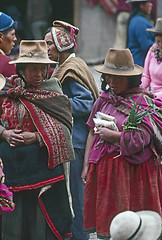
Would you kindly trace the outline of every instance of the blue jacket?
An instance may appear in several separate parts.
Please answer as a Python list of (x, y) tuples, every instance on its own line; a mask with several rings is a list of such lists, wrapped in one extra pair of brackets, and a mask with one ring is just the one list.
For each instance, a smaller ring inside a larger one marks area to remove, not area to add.
[(72, 78), (68, 78), (63, 82), (62, 87), (63, 92), (67, 95), (72, 104), (72, 111), (73, 121), (73, 126), (72, 139), (74, 148), (78, 148), (83, 149), (85, 148), (88, 132), (88, 128), (85, 123), (87, 121), (93, 105), (94, 101), (91, 91), (88, 90)]
[(144, 61), (147, 53), (149, 49), (155, 41), (155, 39), (154, 34), (147, 31), (146, 29), (149, 28), (153, 28), (153, 27), (149, 21), (143, 16), (139, 14), (136, 14), (130, 21), (128, 28), (128, 47), (130, 50), (132, 54), (134, 59), (134, 63), (140, 65), (140, 66), (144, 66)]

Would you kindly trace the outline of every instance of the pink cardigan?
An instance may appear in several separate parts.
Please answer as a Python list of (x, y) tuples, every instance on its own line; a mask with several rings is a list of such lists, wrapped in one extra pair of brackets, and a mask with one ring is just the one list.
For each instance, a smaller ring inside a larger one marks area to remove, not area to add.
[(158, 63), (154, 53), (150, 48), (147, 54), (145, 61), (143, 73), (141, 81), (142, 81), (142, 84), (139, 86), (145, 88), (149, 87), (151, 91), (155, 93), (158, 98), (162, 98), (162, 62)]

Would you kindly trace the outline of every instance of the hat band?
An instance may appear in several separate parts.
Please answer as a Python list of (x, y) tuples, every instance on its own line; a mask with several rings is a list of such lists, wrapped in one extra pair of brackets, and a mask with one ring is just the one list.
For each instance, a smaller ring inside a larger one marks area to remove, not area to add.
[(39, 54), (34, 52), (29, 52), (24, 54), (20, 54), (20, 57), (27, 57), (32, 58), (30, 57), (41, 58), (45, 58), (41, 55), (46, 55), (46, 52), (42, 52), (44, 51), (40, 52)]
[(142, 219), (140, 217), (140, 222), (138, 227), (136, 231), (134, 232), (132, 236), (127, 239), (128, 240), (130, 240), (134, 238), (138, 232), (142, 224)]
[(109, 64), (109, 66), (105, 64), (104, 63), (104, 67), (109, 70), (114, 70), (125, 71), (134, 70), (134, 66), (129, 66), (131, 67), (126, 66), (111, 64)]

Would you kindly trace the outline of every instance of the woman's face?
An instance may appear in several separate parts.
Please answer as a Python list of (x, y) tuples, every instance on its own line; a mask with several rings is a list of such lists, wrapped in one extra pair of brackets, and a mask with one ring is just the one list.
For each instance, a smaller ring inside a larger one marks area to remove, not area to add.
[(152, 8), (152, 3), (149, 1), (145, 2), (140, 4), (140, 8), (142, 12), (143, 13), (149, 15), (151, 14)]
[(155, 39), (156, 43), (158, 46), (161, 52), (162, 52), (162, 35), (158, 35), (160, 36), (156, 36)]
[(23, 74), (28, 84), (37, 88), (39, 88), (41, 84), (41, 82), (45, 79), (47, 72), (47, 64), (43, 64), (35, 63), (37, 64), (32, 63), (32, 64), (27, 65), (23, 72)]
[(116, 95), (120, 95), (120, 93), (124, 92), (128, 87), (128, 78), (125, 76), (121, 76), (106, 74), (106, 75), (105, 79), (110, 88), (114, 93)]
[(46, 34), (44, 40), (46, 41), (48, 48), (48, 56), (50, 60), (54, 61), (58, 61), (58, 56), (59, 52), (56, 47), (53, 41), (51, 33), (50, 32)]
[(13, 29), (6, 34), (6, 35), (2, 33), (0, 33), (1, 48), (6, 54), (10, 54), (11, 50), (14, 48), (15, 44), (15, 43), (17, 40), (15, 33), (15, 29)]

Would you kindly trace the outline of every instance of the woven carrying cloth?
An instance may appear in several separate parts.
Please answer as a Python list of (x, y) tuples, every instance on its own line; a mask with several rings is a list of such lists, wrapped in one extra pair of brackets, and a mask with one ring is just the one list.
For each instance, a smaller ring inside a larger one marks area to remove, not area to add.
[(88, 67), (84, 61), (81, 58), (77, 57), (72, 57), (59, 66), (59, 67), (56, 71), (52, 76), (57, 78), (60, 80), (61, 84), (68, 78), (72, 78), (84, 87), (90, 91), (91, 91), (95, 101), (99, 96), (99, 93), (94, 79), (93, 76), (88, 68)]
[[(12, 89), (10, 84), (7, 84), (4, 90), (0, 94), (7, 94), (9, 97), (16, 98), (23, 103), (23, 104), (28, 111), (35, 126), (37, 130), (40, 134), (48, 151), (49, 158), (48, 163), (49, 168), (53, 168), (59, 164), (65, 162), (70, 161), (70, 154), (68, 148), (69, 143), (67, 135), (71, 132), (72, 126), (71, 105), (69, 99), (64, 95), (49, 91), (45, 91), (41, 89), (25, 89), (19, 86), (13, 88), (13, 82), (16, 86), (17, 78), (12, 77), (14, 78), (9, 82), (12, 83)], [(69, 132), (64, 129), (69, 128)]]

